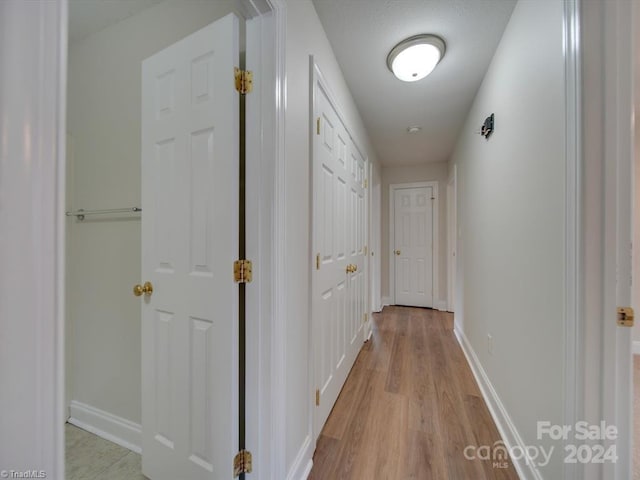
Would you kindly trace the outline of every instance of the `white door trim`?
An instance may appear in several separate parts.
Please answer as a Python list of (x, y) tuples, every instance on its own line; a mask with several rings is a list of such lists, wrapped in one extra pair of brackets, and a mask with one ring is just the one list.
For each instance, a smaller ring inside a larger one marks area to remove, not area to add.
[(604, 12), (604, 71), (610, 74), (605, 76), (604, 89), (607, 100), (604, 104), (604, 160), (604, 244), (605, 248), (603, 338), (603, 392), (610, 392), (603, 396), (603, 420), (618, 427), (618, 440), (604, 443), (617, 446), (618, 461), (614, 464), (608, 463), (604, 465), (604, 477), (619, 480), (633, 477), (633, 452), (631, 448), (633, 437), (632, 408), (632, 328), (618, 327), (615, 321), (617, 306), (631, 306), (631, 250), (633, 217), (632, 198), (634, 125), (633, 120), (633, 74), (635, 62), (633, 32), (634, 2), (608, 2)]
[[(575, 195), (575, 225), (568, 223), (568, 232), (577, 231), (573, 245), (567, 235), (567, 253), (576, 254), (574, 273), (568, 270), (568, 278), (573, 282), (575, 305), (567, 301), (568, 314), (566, 339), (567, 353), (574, 355), (566, 361), (568, 384), (565, 419), (571, 425), (571, 418), (585, 419), (593, 425), (601, 421), (618, 427), (618, 439), (601, 442), (606, 447), (617, 446), (618, 462), (601, 465), (588, 464), (565, 468), (565, 478), (590, 480), (603, 478), (619, 480), (631, 478), (631, 330), (616, 325), (616, 305), (626, 306), (630, 304), (631, 230), (631, 168), (633, 133), (633, 14), (634, 2), (585, 2), (573, 0), (565, 4), (565, 42), (570, 48), (566, 49), (565, 64), (576, 72), (568, 72), (567, 89), (575, 98), (576, 121), (567, 118), (567, 142), (576, 142), (570, 147), (578, 149), (575, 175), (568, 178), (576, 184), (567, 186), (568, 195)], [(575, 61), (566, 60), (575, 54)], [(569, 369), (574, 366), (573, 377)]]
[(393, 248), (395, 244), (395, 210), (394, 202), (396, 190), (410, 188), (431, 187), (434, 197), (433, 208), (433, 249), (432, 274), (433, 296), (433, 303), (432, 308), (435, 310), (440, 303), (439, 292), (439, 273), (438, 269), (439, 259), (439, 202), (438, 181), (429, 181), (427, 182), (418, 182), (399, 184), (391, 184), (389, 187), (390, 191), (389, 224), (389, 238), (390, 242), (389, 261), (389, 275), (390, 281), (389, 286), (391, 302), (396, 305), (395, 286), (395, 271), (394, 264), (395, 262)]
[(372, 207), (372, 192), (373, 166), (368, 156), (364, 156), (365, 168), (365, 181), (366, 183), (364, 197), (364, 214), (365, 222), (364, 231), (365, 253), (364, 264), (366, 268), (364, 283), (365, 298), (364, 301), (364, 311), (367, 317), (363, 330), (363, 343), (372, 335), (372, 306), (371, 308), (373, 293), (373, 278), (375, 273), (373, 269), (373, 262), (371, 258), (372, 244), (373, 245), (371, 227), (372, 223), (371, 219)]
[[(581, 67), (580, 18), (577, 0), (569, 0), (564, 3), (563, 30), (565, 74), (565, 118), (566, 152), (565, 245), (565, 356), (564, 374), (565, 398), (563, 417), (565, 425), (574, 425), (584, 415), (584, 407), (582, 398), (584, 369), (582, 354), (584, 340), (580, 314), (583, 303), (581, 284), (582, 264), (582, 244), (579, 233), (582, 228), (582, 198), (581, 179), (583, 174), (582, 149)], [(581, 464), (564, 463), (564, 480), (577, 480), (583, 478), (583, 469)]]
[(29, 2), (11, 0), (0, 2), (0, 29), (3, 33), (3, 45), (0, 49), (0, 110), (2, 162), (3, 166), (0, 181), (3, 203), (0, 209), (0, 260), (3, 266), (0, 270), (0, 313), (3, 342), (0, 365), (0, 377), (4, 382), (0, 390), (0, 403), (4, 408), (0, 436), (0, 464), (4, 470), (43, 470), (49, 478), (64, 478), (64, 431), (63, 426), (65, 385), (64, 376), (65, 220), (66, 67), (67, 63), (67, 1)]
[(370, 220), (370, 243), (369, 252), (371, 263), (371, 296), (370, 309), (374, 312), (378, 312), (382, 310), (381, 299), (381, 253), (380, 249), (381, 237), (381, 186), (379, 182), (374, 183), (374, 167), (372, 163), (371, 166), (369, 186), (371, 196), (370, 205), (371, 209)]
[(253, 478), (267, 480), (283, 479), (287, 477), (285, 424), (287, 416), (286, 387), (286, 314), (287, 296), (285, 287), (287, 260), (285, 240), (287, 192), (285, 179), (286, 47), (286, 0), (242, 0), (255, 15), (247, 24), (247, 47), (254, 47), (259, 44), (260, 52), (247, 52), (246, 68), (254, 72), (254, 91), (247, 98), (246, 108), (247, 136), (246, 151), (247, 171), (246, 224), (247, 232), (246, 256), (254, 262), (254, 281), (246, 287), (247, 363), (247, 389), (246, 446), (254, 455)]
[(455, 312), (455, 283), (456, 261), (457, 223), (457, 166), (453, 165), (453, 170), (448, 180), (446, 204), (447, 212), (447, 260), (446, 264), (447, 270), (447, 311), (451, 312)]
[[(287, 403), (286, 392), (286, 319), (287, 295), (286, 288), (287, 256), (285, 236), (287, 230), (286, 207), (288, 200), (286, 185), (285, 116), (286, 112), (286, 0), (242, 0), (261, 22), (248, 27), (248, 46), (255, 46), (259, 40), (261, 51), (259, 55), (247, 54), (247, 69), (254, 71), (254, 92), (261, 92), (261, 98), (247, 98), (247, 258), (254, 260), (254, 281), (246, 288), (247, 302), (247, 448), (254, 453), (254, 470), (250, 477), (256, 479), (271, 480), (287, 478), (286, 439)], [(259, 125), (256, 131), (249, 125)], [(256, 401), (250, 401), (254, 392)]]

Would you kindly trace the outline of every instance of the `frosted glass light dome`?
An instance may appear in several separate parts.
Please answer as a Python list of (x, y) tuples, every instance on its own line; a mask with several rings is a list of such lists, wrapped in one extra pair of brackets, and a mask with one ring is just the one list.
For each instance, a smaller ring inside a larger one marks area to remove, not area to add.
[(406, 82), (413, 82), (422, 79), (431, 73), (444, 55), (445, 49), (445, 44), (443, 40), (437, 36), (424, 34), (408, 38), (401, 42), (392, 49), (387, 58), (387, 66), (394, 74), (399, 79)]

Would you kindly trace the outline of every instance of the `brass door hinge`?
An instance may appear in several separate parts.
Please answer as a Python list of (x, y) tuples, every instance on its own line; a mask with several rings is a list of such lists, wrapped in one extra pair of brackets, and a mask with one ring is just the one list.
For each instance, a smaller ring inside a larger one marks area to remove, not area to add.
[(317, 130), (317, 135), (320, 135), (321, 123), (321, 119), (319, 116), (317, 119), (317, 127), (316, 132)]
[(634, 327), (634, 312), (633, 308), (629, 307), (617, 307), (617, 322), (618, 326), (629, 327)]
[(316, 256), (316, 269), (319, 270), (320, 268), (320, 256), (319, 252)]
[(368, 318), (368, 313), (364, 313), (363, 318), (363, 323), (366, 323)]
[(242, 95), (245, 95), (251, 92), (253, 87), (253, 73), (250, 71), (242, 70), (234, 66), (235, 89)]
[(252, 457), (251, 452), (244, 449), (238, 452), (234, 458), (233, 464), (234, 472), (234, 478), (238, 476), (243, 473), (252, 473)]
[(320, 404), (320, 390), (318, 389), (316, 389), (316, 393), (315, 402), (316, 406), (319, 406)]
[(252, 281), (252, 261), (244, 259), (246, 260), (238, 260), (234, 262), (234, 281), (237, 283), (248, 283)]
[(368, 188), (368, 179), (364, 179), (364, 188)]
[(364, 255), (367, 255), (368, 253), (368, 247), (365, 245), (363, 249), (364, 253)]

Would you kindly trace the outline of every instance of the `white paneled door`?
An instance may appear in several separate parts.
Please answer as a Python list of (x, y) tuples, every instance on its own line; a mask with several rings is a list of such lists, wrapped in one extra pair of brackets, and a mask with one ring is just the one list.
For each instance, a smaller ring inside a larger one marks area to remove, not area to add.
[(142, 280), (152, 282), (153, 292), (142, 296), (142, 472), (153, 480), (195, 480), (232, 478), (232, 463), (238, 442), (238, 362), (238, 289), (233, 280), (232, 270), (238, 251), (238, 177), (239, 103), (233, 80), (233, 68), (238, 65), (238, 18), (230, 14), (143, 61), (142, 69)]
[(318, 435), (332, 408), (360, 349), (363, 342), (362, 331), (367, 299), (365, 250), (366, 238), (366, 197), (365, 193), (366, 161), (350, 137), (321, 83), (315, 82), (315, 104), (316, 122), (313, 143), (313, 248), (315, 259), (312, 280), (312, 304), (313, 318), (312, 339), (315, 357), (316, 407), (314, 418), (314, 433)]
[(433, 307), (433, 194), (432, 187), (416, 187), (394, 189), (394, 232), (395, 304), (400, 305), (426, 307)]

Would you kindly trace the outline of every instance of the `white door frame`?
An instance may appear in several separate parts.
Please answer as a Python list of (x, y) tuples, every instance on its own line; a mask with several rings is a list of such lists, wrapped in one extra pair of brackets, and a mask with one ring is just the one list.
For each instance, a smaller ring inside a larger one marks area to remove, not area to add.
[(447, 311), (451, 312), (455, 312), (455, 288), (456, 280), (455, 276), (456, 268), (456, 261), (457, 221), (457, 167), (455, 164), (447, 184), (447, 202), (446, 206), (447, 210)]
[[(366, 319), (363, 330), (363, 343), (367, 341), (372, 334), (372, 310), (371, 306), (373, 277), (372, 263), (370, 254), (372, 247), (371, 224), (372, 189), (371, 185), (372, 181), (372, 164), (367, 156), (363, 154), (364, 164), (364, 180), (365, 184), (363, 198), (364, 196), (364, 211), (363, 213), (365, 225), (364, 224), (363, 240), (366, 248), (364, 254), (363, 264), (366, 270), (364, 276), (363, 285), (364, 295), (363, 308)], [(354, 144), (357, 144), (354, 139)]]
[(616, 463), (596, 464), (565, 464), (565, 479), (578, 480), (614, 479), (625, 480), (631, 477), (631, 357), (631, 329), (616, 326), (616, 306), (630, 306), (630, 285), (632, 224), (633, 86), (633, 16), (634, 2), (586, 2), (571, 0), (564, 3), (565, 82), (566, 106), (566, 151), (565, 324), (565, 424), (572, 426), (580, 419), (596, 425), (601, 421), (618, 426), (618, 439), (602, 442), (605, 447), (615, 444), (619, 458)]
[(64, 364), (65, 232), (65, 177), (67, 41), (67, 1), (25, 2), (18, 0), (0, 1), (0, 30), (4, 33), (0, 49), (0, 138), (0, 191), (2, 195), (0, 202), (0, 263), (0, 355), (0, 405), (4, 406), (0, 418), (0, 468), (4, 470), (42, 470), (51, 478), (64, 478), (64, 432), (63, 428), (65, 383)]
[(286, 330), (286, 291), (285, 287), (286, 257), (284, 235), (287, 192), (285, 186), (285, 111), (286, 89), (285, 77), (286, 39), (286, 5), (284, 0), (242, 0), (256, 16), (247, 21), (247, 45), (246, 68), (254, 73), (254, 90), (246, 99), (246, 257), (254, 262), (254, 281), (246, 286), (246, 399), (246, 448), (253, 453), (253, 479), (277, 479), (286, 477), (286, 445), (285, 431), (281, 427), (286, 421), (285, 381), (286, 355), (284, 342)]
[[(584, 209), (583, 192), (581, 187), (584, 165), (582, 154), (583, 123), (582, 118), (582, 47), (580, 27), (581, 19), (578, 0), (569, 0), (564, 3), (563, 32), (565, 75), (565, 135), (566, 139), (565, 150), (566, 159), (565, 240), (565, 357), (564, 373), (565, 383), (563, 418), (565, 425), (573, 425), (585, 416), (584, 386), (585, 364), (583, 353), (585, 347), (584, 324), (580, 313), (585, 312), (583, 291), (584, 267), (583, 260), (582, 217)], [(583, 479), (585, 474), (583, 465), (564, 463), (564, 480), (576, 480)]]
[[(369, 249), (370, 263), (370, 271), (371, 295), (370, 308), (372, 312), (378, 312), (382, 310), (381, 299), (381, 254), (380, 250), (381, 236), (381, 183), (374, 183), (374, 167), (371, 163), (369, 182), (370, 196), (370, 228), (369, 239), (370, 245)], [(371, 333), (371, 325), (369, 330)]]
[(241, 0), (253, 17), (247, 21), (247, 45), (246, 68), (254, 73), (254, 90), (246, 99), (246, 257), (253, 261), (254, 279), (246, 288), (246, 387), (246, 447), (254, 456), (252, 478), (270, 480), (286, 478), (286, 431), (282, 428), (287, 418), (285, 390), (286, 352), (286, 312), (287, 298), (285, 286), (287, 266), (287, 254), (284, 241), (287, 197), (285, 178), (286, 50), (286, 0)]
[(611, 75), (605, 75), (604, 84), (604, 135), (604, 262), (603, 369), (603, 420), (618, 427), (618, 441), (604, 443), (617, 445), (618, 463), (604, 465), (604, 477), (619, 480), (633, 477), (633, 452), (631, 448), (633, 439), (632, 408), (632, 328), (618, 327), (616, 323), (616, 307), (621, 306), (631, 306), (631, 294), (633, 211), (632, 205), (634, 134), (634, 86), (633, 79), (635, 62), (633, 37), (634, 3), (621, 1), (608, 4), (604, 12), (604, 71)]
[(432, 307), (435, 311), (439, 305), (439, 274), (438, 270), (439, 258), (439, 202), (438, 181), (429, 181), (427, 182), (418, 182), (399, 184), (391, 184), (389, 187), (390, 191), (389, 224), (389, 239), (390, 243), (389, 260), (390, 296), (392, 304), (396, 305), (395, 280), (395, 256), (394, 251), (395, 247), (395, 192), (402, 189), (428, 187), (432, 188), (432, 192), (434, 197), (433, 204), (432, 231), (433, 235), (432, 268), (433, 302)]

